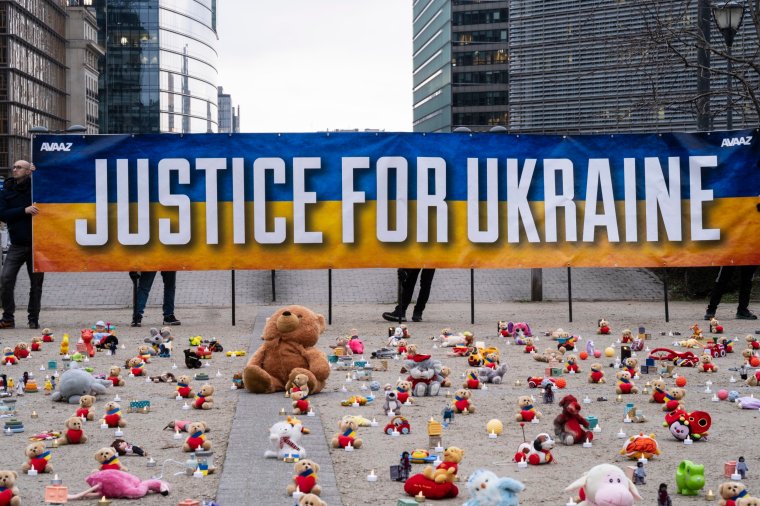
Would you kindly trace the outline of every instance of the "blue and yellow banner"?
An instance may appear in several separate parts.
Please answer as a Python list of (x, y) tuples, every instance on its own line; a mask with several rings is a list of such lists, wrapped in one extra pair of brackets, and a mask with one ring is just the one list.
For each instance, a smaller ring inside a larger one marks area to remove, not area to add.
[(480, 134), (369, 133), (134, 135), (39, 135), (33, 140), (33, 197), (41, 212), (34, 219), (34, 264), (38, 271), (87, 271), (415, 267), (503, 268), (508, 267), (650, 267), (760, 264), (760, 253), (755, 241), (760, 235), (760, 145), (757, 130), (692, 134), (650, 134), (575, 136)]

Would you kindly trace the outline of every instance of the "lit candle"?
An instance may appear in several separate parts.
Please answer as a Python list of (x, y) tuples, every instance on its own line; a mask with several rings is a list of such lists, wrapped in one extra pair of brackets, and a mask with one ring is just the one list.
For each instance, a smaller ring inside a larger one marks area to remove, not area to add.
[(190, 407), (187, 403), (186, 400), (184, 404), (182, 407), (183, 410), (187, 410), (191, 408)]
[(356, 400), (354, 400), (353, 404), (352, 402), (352, 407), (356, 407), (355, 408), (360, 406), (359, 402)]
[(117, 394), (114, 398), (114, 402), (120, 402), (121, 400), (120, 396)]
[(108, 424), (104, 421), (105, 422), (101, 423), (100, 428), (103, 430), (108, 428)]
[(30, 476), (37, 476), (38, 474), (37, 470), (32, 467), (32, 468), (29, 469), (27, 473)]
[(421, 490), (415, 497), (415, 500), (419, 503), (425, 502), (425, 498), (426, 499)]
[(445, 450), (444, 449), (439, 443), (434, 449), (435, 452), (437, 453), (441, 453)]
[(216, 377), (221, 377), (222, 375), (221, 371), (219, 369), (216, 374)]
[(116, 438), (117, 437), (120, 437), (124, 435), (123, 430), (122, 432), (121, 428), (117, 428), (114, 434)]
[(691, 445), (693, 442), (689, 435), (683, 442), (686, 445)]
[(55, 474), (53, 478), (52, 480), (51, 478), (51, 485), (58, 486), (60, 486), (62, 483), (62, 479), (60, 479), (58, 474)]
[(596, 423), (598, 424), (594, 427), (593, 432), (597, 433), (601, 432), (601, 429), (600, 424)]
[(109, 506), (111, 505), (111, 501), (109, 500), (104, 496), (102, 496), (101, 500), (98, 501), (97, 506)]
[(367, 475), (367, 481), (370, 482), (376, 482), (378, 478), (378, 477), (375, 473), (375, 469), (371, 469), (371, 471), (369, 475)]
[(469, 412), (467, 408), (465, 407), (462, 412), (462, 414), (469, 414)]
[(279, 415), (286, 415), (286, 412), (284, 408), (280, 408)]
[(346, 445), (344, 449), (346, 452), (350, 452), (354, 450), (354, 448), (351, 443), (350, 440), (347, 446)]
[(312, 408), (310, 408), (308, 414), (307, 412), (307, 416), (312, 417), (316, 416), (315, 415), (315, 413)]
[(156, 465), (156, 460), (151, 457), (149, 457), (147, 462), (146, 465), (148, 467), (155, 467)]
[(577, 506), (577, 504), (571, 496), (565, 506)]
[(488, 436), (491, 439), (497, 439), (498, 436), (497, 435), (494, 431), (491, 431)]
[(591, 442), (587, 438), (584, 443), (582, 445), (583, 448), (590, 448), (593, 446)]
[(371, 422), (370, 421), (370, 426), (374, 427), (378, 426), (378, 423), (374, 417), (373, 418)]
[(175, 370), (177, 369), (177, 366), (175, 362), (174, 364), (173, 362), (172, 369), (176, 369)]
[(583, 400), (584, 405), (585, 404), (589, 404), (591, 403), (591, 399), (586, 395)]
[(198, 468), (193, 474), (193, 477), (196, 478), (201, 478), (204, 476), (202, 470), (201, 472)]
[(179, 427), (175, 427), (174, 439), (178, 440), (182, 438)]
[(38, 417), (38, 416), (37, 412), (33, 410), (31, 414), (31, 418), (33, 419), (37, 419)]
[(619, 438), (621, 439), (626, 437), (626, 433), (620, 428), (618, 433), (617, 434), (617, 438)]
[(391, 436), (394, 437), (399, 437), (400, 435), (400, 433), (394, 428), (391, 433)]
[(304, 494), (301, 492), (299, 487), (297, 486), (295, 491), (293, 492), (292, 497), (296, 500), (296, 504)]

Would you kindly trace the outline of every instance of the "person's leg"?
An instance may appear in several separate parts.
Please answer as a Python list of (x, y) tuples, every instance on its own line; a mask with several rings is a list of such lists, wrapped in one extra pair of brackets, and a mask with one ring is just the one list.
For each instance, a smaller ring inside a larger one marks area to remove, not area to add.
[(142, 271), (138, 283), (132, 326), (140, 326), (146, 304), (156, 275), (156, 271)]
[(15, 304), (14, 294), (16, 281), (18, 273), (26, 258), (26, 255), (23, 247), (11, 244), (7, 253), (0, 275), (0, 283), (2, 287), (0, 290), (0, 301), (3, 307), (3, 315), (0, 321), (0, 328), (13, 328), (14, 324)]
[(420, 288), (417, 300), (413, 310), (412, 321), (422, 321), (422, 315), (429, 297), (433, 279), (435, 273), (435, 269), (422, 269), (420, 283)]
[(726, 266), (722, 266), (719, 271), (713, 288), (711, 294), (705, 316), (705, 320), (708, 320), (714, 317), (718, 306), (730, 280), (736, 268), (737, 267)]
[(42, 288), (44, 279), (44, 272), (33, 272), (33, 263), (32, 248), (29, 246), (26, 257), (26, 266), (30, 281), (30, 289), (28, 307), (28, 322), (29, 328), (35, 329), (39, 328), (39, 316), (41, 305)]
[(740, 318), (753, 319), (757, 318), (748, 308), (750, 300), (753, 279), (757, 266), (741, 266), (739, 269), (739, 286), (738, 303), (736, 316)]
[(393, 322), (406, 321), (405, 314), (408, 306), (411, 300), (416, 282), (420, 269), (397, 269), (398, 281), (401, 287), (401, 299), (398, 304), (392, 312), (386, 312), (381, 315), (385, 320)]
[(161, 275), (163, 280), (164, 286), (163, 311), (163, 325), (179, 325), (181, 322), (177, 320), (174, 314), (175, 308), (176, 276), (176, 271), (161, 271)]

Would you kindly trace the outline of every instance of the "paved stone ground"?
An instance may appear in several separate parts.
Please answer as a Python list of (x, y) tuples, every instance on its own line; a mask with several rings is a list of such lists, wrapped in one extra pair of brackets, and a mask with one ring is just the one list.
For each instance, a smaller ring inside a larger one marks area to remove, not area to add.
[[(49, 307), (127, 307), (132, 305), (132, 284), (126, 272), (101, 273), (47, 273), (43, 289), (42, 308)], [(662, 283), (647, 269), (580, 269), (572, 269), (573, 301), (612, 300), (658, 300), (662, 298)], [(349, 269), (332, 271), (332, 295), (334, 304), (359, 303), (391, 304), (396, 301), (397, 285), (395, 269)], [(231, 306), (231, 271), (189, 271), (179, 273), (176, 300), (179, 309), (196, 305)], [(522, 301), (530, 300), (530, 269), (492, 269), (475, 271), (475, 300), (479, 302)], [(299, 302), (305, 304), (328, 301), (328, 270), (291, 270), (275, 272), (275, 303)], [(236, 271), (235, 297), (238, 304), (269, 304), (273, 302), (272, 271)], [(470, 271), (466, 269), (438, 269), (434, 280), (430, 302), (468, 302), (470, 298)], [(567, 300), (567, 269), (543, 269), (543, 289), (544, 301)], [(16, 288), (16, 301), (19, 306), (25, 305), (29, 288), (28, 277), (21, 271)], [(162, 278), (157, 275), (148, 306), (161, 306)]]
[[(229, 438), (240, 443), (228, 446), (216, 500), (220, 505), (253, 504), (260, 506), (280, 506), (288, 502), (282, 499), (288, 484), (292, 483), (293, 465), (274, 459), (262, 459), (263, 452), (270, 448), (267, 428), (273, 424), (272, 415), (284, 408), (290, 413), (290, 403), (282, 393), (268, 395), (240, 395)], [(322, 424), (319, 417), (298, 416), (299, 420), (312, 432), (304, 438), (304, 446), (307, 450), (307, 457), (319, 463), (319, 483), (322, 489), (321, 498), (332, 506), (342, 505)], [(267, 317), (275, 311), (276, 307), (265, 307), (260, 309), (253, 327), (252, 336), (260, 336)], [(260, 343), (260, 339), (252, 337), (249, 352), (253, 353)], [(241, 498), (252, 498), (248, 502)]]

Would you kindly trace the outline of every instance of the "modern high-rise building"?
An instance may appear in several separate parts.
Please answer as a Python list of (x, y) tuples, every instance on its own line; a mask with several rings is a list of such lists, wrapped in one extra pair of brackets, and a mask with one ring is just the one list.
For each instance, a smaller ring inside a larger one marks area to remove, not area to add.
[(104, 50), (97, 42), (98, 30), (95, 11), (90, 0), (68, 0), (66, 27), (66, 36), (68, 43), (66, 50), (66, 60), (68, 68), (67, 82), (67, 118), (70, 124), (86, 126), (88, 134), (99, 134), (98, 62), (105, 54)]
[[(651, 41), (659, 24), (676, 33), (683, 29), (685, 58), (697, 62), (698, 2), (651, 2), (647, 9), (644, 2), (594, 2), (527, 0), (510, 0), (510, 59), (509, 72), (510, 130), (519, 132), (576, 133), (612, 132), (693, 131), (697, 129), (697, 113), (692, 101), (698, 95), (697, 70), (693, 67), (687, 67), (678, 59), (669, 58), (661, 48), (653, 50)], [(726, 129), (726, 59), (713, 54), (709, 65), (718, 71), (712, 74), (710, 100), (714, 115), (704, 129), (717, 130)], [(746, 12), (745, 22), (734, 43), (734, 55), (755, 54), (757, 46), (753, 23)], [(758, 118), (750, 109), (735, 108), (733, 128), (755, 127)], [(709, 16), (704, 22), (711, 35), (710, 42), (717, 51), (724, 51), (724, 39)]]
[(487, 130), (495, 126), (508, 124), (508, 1), (496, 0), (414, 0), (413, 8), (413, 130), (419, 132), (448, 132), (457, 127), (467, 127), (474, 131)]
[(239, 106), (233, 108), (231, 95), (223, 92), (223, 86), (218, 86), (218, 120), (219, 118), (218, 129), (218, 133), (239, 133), (240, 129)]
[(217, 93), (216, 0), (91, 0), (96, 8), (100, 43), (106, 48), (106, 55), (101, 59), (99, 88), (101, 133), (151, 133), (166, 132), (189, 133), (216, 132), (218, 128)]
[(34, 126), (43, 126), (52, 130), (66, 129), (66, 46), (65, 29), (66, 21), (65, 0), (27, 0), (23, 1), (0, 1), (0, 174), (4, 175), (14, 160), (30, 158), (29, 129)]

